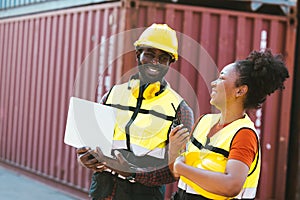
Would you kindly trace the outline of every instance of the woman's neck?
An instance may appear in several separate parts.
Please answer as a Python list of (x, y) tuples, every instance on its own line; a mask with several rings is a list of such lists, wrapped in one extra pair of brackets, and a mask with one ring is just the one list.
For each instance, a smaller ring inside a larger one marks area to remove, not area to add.
[(245, 115), (245, 111), (244, 109), (234, 110), (227, 109), (225, 112), (221, 112), (221, 116), (219, 121), (219, 125), (222, 125), (227, 124), (239, 119), (243, 118)]

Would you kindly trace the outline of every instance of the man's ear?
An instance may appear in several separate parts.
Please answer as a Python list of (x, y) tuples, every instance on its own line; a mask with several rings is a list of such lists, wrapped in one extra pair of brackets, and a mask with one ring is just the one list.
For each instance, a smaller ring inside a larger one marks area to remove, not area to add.
[(248, 86), (247, 85), (243, 85), (241, 86), (240, 86), (237, 88), (236, 97), (240, 97), (246, 95), (248, 91)]
[(175, 59), (172, 59), (169, 64), (175, 63)]
[(136, 55), (136, 60), (138, 61), (140, 58), (141, 50), (137, 50), (135, 51)]

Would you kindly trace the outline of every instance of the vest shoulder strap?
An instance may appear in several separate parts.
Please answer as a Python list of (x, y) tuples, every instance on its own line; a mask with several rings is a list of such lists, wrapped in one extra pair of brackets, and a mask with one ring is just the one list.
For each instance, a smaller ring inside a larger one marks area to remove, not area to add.
[(246, 127), (242, 127), (244, 128), (239, 129), (233, 137), (230, 144), (230, 148), (231, 150), (232, 143), (237, 134), (241, 131), (239, 130), (248, 129), (254, 132), (255, 138), (256, 136), (257, 146), (257, 150), (258, 150), (256, 158), (256, 162), (254, 167), (251, 172), (249, 172), (248, 176), (249, 176), (254, 173), (254, 172), (256, 169), (258, 165), (260, 154), (260, 146), (258, 137), (255, 131), (250, 128)]

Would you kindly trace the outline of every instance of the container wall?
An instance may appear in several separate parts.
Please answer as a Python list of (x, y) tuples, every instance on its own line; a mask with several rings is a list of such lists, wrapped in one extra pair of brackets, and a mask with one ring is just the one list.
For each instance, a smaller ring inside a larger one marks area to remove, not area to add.
[[(295, 56), (295, 65), (293, 89), (293, 94), (291, 119), (290, 124), (291, 124), (290, 131), (290, 135), (288, 149), (289, 149), (288, 160), (288, 166), (286, 184), (286, 199), (300, 199), (300, 122), (300, 93), (298, 92), (300, 89), (300, 45), (296, 45)], [(298, 26), (297, 31), (296, 44), (300, 44), (300, 26)], [(300, 10), (300, 2), (297, 2), (297, 9)], [(297, 13), (297, 20), (300, 21), (300, 13)]]
[[(70, 96), (75, 96), (89, 100), (95, 101), (97, 97), (97, 83), (101, 85), (108, 73), (118, 73), (114, 71), (100, 70), (108, 65), (118, 43), (105, 42), (109, 37), (119, 31), (119, 23), (121, 14), (119, 2), (94, 6), (35, 15), (0, 21), (0, 114), (0, 160), (7, 163), (87, 192), (90, 180), (90, 173), (77, 163), (75, 149), (64, 144), (63, 140), (69, 101)], [(111, 63), (114, 69), (118, 68), (116, 63)], [(99, 90), (105, 90), (103, 85)], [(105, 46), (99, 44), (104, 41)], [(98, 81), (98, 76), (103, 78)]]
[[(129, 8), (131, 16), (137, 15), (138, 17), (127, 17), (128, 28), (149, 26), (153, 23), (166, 23), (177, 31), (177, 35), (179, 39), (180, 51), (180, 59), (172, 68), (167, 76), (168, 80), (174, 88), (186, 98), (188, 102), (195, 112), (196, 117), (204, 113), (213, 111), (209, 103), (210, 81), (214, 79), (216, 75), (215, 71), (219, 71), (227, 64), (233, 62), (237, 59), (243, 59), (253, 50), (262, 50), (266, 48), (271, 48), (273, 53), (280, 53), (284, 55), (287, 64), (289, 68), (290, 76), (293, 77), (293, 67), (295, 36), (295, 30), (296, 24), (287, 17), (283, 17), (232, 11), (171, 4), (144, 2), (138, 1), (134, 8)], [(277, 92), (268, 98), (263, 108), (249, 113), (255, 122), (257, 127), (260, 132), (262, 152), (262, 170), (258, 195), (259, 199), (284, 199), (285, 185), (283, 184), (286, 178), (287, 156), (287, 146), (289, 135), (289, 124), (290, 116), (292, 87), (292, 77), (286, 82), (286, 89), (282, 92)], [(170, 186), (167, 191), (170, 195), (175, 186)], [(175, 70), (177, 73), (170, 75)], [(131, 13), (136, 10), (136, 14)], [(193, 94), (197, 94), (195, 99)]]
[(0, 0), (0, 10), (3, 9), (15, 8), (16, 7), (30, 5), (39, 3), (49, 1), (55, 1), (53, 0), (25, 0), (27, 1), (23, 0)]
[(53, 11), (57, 10), (70, 8), (75, 7), (101, 3), (111, 1), (109, 0), (78, 0), (74, 1), (70, 0), (0, 0), (0, 19), (9, 18), (20, 16), (29, 15), (45, 12)]

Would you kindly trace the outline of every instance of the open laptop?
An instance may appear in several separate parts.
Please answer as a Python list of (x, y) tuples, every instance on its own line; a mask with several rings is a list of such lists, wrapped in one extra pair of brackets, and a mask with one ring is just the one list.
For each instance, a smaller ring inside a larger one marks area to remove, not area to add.
[(85, 100), (75, 97), (71, 97), (69, 107), (67, 120), (64, 139), (64, 143), (74, 147), (79, 148), (85, 146), (92, 147), (90, 148), (95, 149), (98, 145), (105, 156), (111, 157), (112, 143), (114, 129), (116, 117), (116, 112), (115, 108), (114, 108), (97, 103)]

